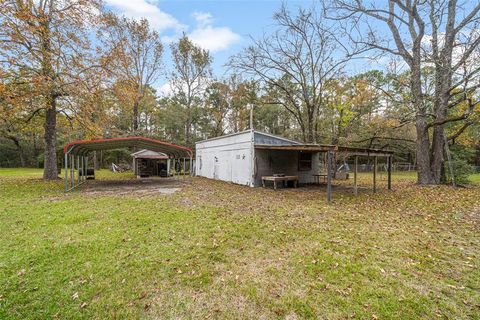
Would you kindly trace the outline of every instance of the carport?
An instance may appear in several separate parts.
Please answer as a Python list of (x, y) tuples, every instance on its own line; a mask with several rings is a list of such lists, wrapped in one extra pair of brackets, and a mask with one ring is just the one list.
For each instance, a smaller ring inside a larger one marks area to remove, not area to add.
[(64, 148), (65, 193), (77, 187), (86, 181), (86, 174), (88, 173), (89, 153), (96, 151), (135, 147), (139, 149), (145, 149), (163, 153), (175, 162), (183, 162), (184, 169), (188, 159), (189, 166), (189, 172), (192, 173), (192, 159), (193, 153), (191, 149), (151, 138), (135, 136), (135, 137), (116, 138), (92, 140), (79, 140), (68, 143)]
[(335, 175), (334, 168), (335, 156), (352, 157), (354, 160), (353, 182), (354, 194), (358, 193), (357, 175), (358, 165), (358, 158), (361, 157), (373, 158), (373, 168), (372, 172), (373, 176), (373, 193), (377, 192), (377, 180), (378, 158), (382, 157), (386, 159), (387, 165), (387, 187), (390, 191), (392, 187), (391, 175), (392, 177), (392, 166), (393, 152), (388, 150), (384, 150), (368, 148), (363, 148), (343, 146), (312, 144), (301, 144), (279, 145), (271, 144), (267, 145), (261, 144), (256, 144), (254, 149), (258, 150), (271, 152), (280, 151), (286, 152), (286, 163), (289, 159), (293, 159), (296, 152), (305, 153), (326, 153), (326, 172), (324, 175), (326, 179), (327, 187), (327, 200), (330, 202), (333, 198), (333, 188), (332, 181)]

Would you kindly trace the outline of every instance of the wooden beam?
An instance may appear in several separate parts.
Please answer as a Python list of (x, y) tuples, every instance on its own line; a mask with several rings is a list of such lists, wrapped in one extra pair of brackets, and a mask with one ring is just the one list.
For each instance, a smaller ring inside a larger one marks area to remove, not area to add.
[(332, 201), (332, 168), (333, 152), (329, 151), (327, 153), (327, 201), (330, 202)]
[(376, 183), (377, 173), (377, 156), (375, 156), (374, 159), (373, 177), (373, 192), (376, 193), (377, 189)]
[(388, 190), (391, 190), (392, 188), (392, 178), (391, 180), (392, 174), (392, 156), (389, 156), (387, 159), (388, 162), (387, 165), (388, 185)]
[(318, 152), (322, 152), (336, 150), (337, 146), (319, 145), (255, 145), (255, 149), (270, 150), (274, 150), (295, 151), (303, 151)]
[(354, 194), (357, 195), (358, 193), (357, 175), (358, 169), (358, 156), (355, 156), (354, 159)]

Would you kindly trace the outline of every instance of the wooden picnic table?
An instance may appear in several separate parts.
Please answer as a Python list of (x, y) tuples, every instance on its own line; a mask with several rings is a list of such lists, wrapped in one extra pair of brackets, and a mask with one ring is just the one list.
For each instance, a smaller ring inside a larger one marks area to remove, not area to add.
[(289, 181), (293, 181), (294, 188), (297, 188), (298, 182), (298, 176), (262, 176), (262, 184), (264, 188), (265, 186), (265, 181), (272, 181), (275, 191), (277, 188), (277, 184), (278, 182), (282, 182), (284, 187), (285, 187), (287, 182)]
[(320, 184), (320, 178), (323, 177), (323, 182), (326, 183), (327, 175), (326, 173), (321, 173), (319, 174), (313, 174), (314, 182), (318, 184)]

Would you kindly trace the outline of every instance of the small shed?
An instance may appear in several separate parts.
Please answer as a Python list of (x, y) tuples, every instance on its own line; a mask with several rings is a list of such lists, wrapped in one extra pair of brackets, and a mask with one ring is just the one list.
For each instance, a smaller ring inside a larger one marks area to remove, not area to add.
[[(320, 170), (319, 149), (308, 149), (299, 142), (273, 135), (253, 130), (248, 130), (243, 132), (227, 135), (202, 141), (196, 143), (196, 175), (254, 187), (262, 186), (262, 176), (281, 174), (293, 176), (298, 176), (300, 183), (310, 183), (314, 181), (314, 175)], [(290, 147), (291, 150), (276, 150), (279, 146)], [(264, 145), (272, 149), (263, 149)], [(305, 148), (297, 148), (302, 146)]]
[(144, 149), (139, 151), (138, 151), (131, 154), (133, 161), (134, 174), (138, 177), (148, 177), (152, 176), (167, 177), (170, 175), (170, 164), (169, 157), (165, 153)]

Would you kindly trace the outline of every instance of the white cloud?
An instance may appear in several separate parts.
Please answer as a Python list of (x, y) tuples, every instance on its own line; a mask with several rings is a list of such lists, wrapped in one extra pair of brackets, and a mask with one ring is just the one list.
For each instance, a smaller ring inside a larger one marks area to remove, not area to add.
[(171, 15), (160, 10), (160, 8), (156, 5), (156, 1), (148, 0), (105, 0), (106, 4), (110, 6), (126, 17), (135, 19), (146, 18), (154, 30), (161, 31), (171, 29), (178, 31), (185, 29), (185, 26), (172, 16)]
[(169, 82), (167, 82), (163, 84), (158, 88), (157, 87), (157, 92), (158, 92), (160, 96), (164, 96), (167, 97), (171, 96), (174, 92), (173, 87), (172, 89), (172, 84)]
[(194, 12), (192, 15), (196, 21), (197, 24), (194, 30), (188, 35), (191, 40), (199, 46), (212, 52), (222, 51), (228, 49), (232, 45), (240, 40), (241, 38), (238, 34), (234, 33), (229, 27), (213, 27), (213, 18), (210, 13), (200, 12)]
[(201, 12), (194, 12), (192, 15), (196, 21), (198, 25), (198, 26), (203, 27), (210, 25), (213, 23), (213, 15), (212, 17), (211, 13)]

